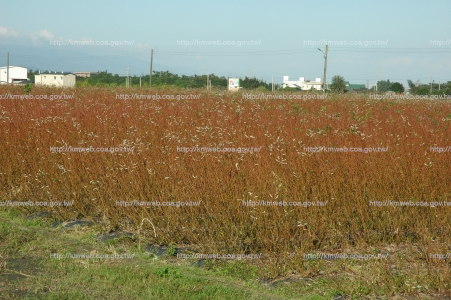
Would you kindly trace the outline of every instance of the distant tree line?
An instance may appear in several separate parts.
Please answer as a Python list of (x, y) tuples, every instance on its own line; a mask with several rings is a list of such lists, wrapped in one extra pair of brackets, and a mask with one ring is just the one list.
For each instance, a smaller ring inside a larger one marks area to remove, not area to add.
[[(397, 93), (401, 93), (405, 92), (405, 89), (403, 85), (397, 82), (390, 82), (390, 80), (385, 80), (387, 81), (381, 80), (377, 82), (377, 92), (381, 92), (382, 93), (390, 91)], [(371, 87), (371, 91), (376, 91), (376, 86)]]
[[(414, 95), (443, 95), (441, 94), (451, 95), (451, 80), (445, 83), (441, 83), (423, 84), (420, 82), (413, 83), (412, 80), (408, 80), (409, 92)], [(377, 92), (383, 92), (392, 91), (396, 93), (403, 93), (405, 90), (403, 85), (397, 82), (392, 83), (390, 80), (382, 80), (377, 82)], [(374, 91), (375, 87), (370, 90)]]
[[(397, 82), (390, 82), (389, 80), (385, 81), (382, 80), (377, 82), (377, 91), (379, 92), (386, 92), (391, 91), (397, 93), (404, 93), (404, 87), (401, 83)], [(343, 93), (348, 91), (344, 77), (339, 75), (337, 75), (332, 78), (332, 83), (329, 87), (332, 92)], [(370, 89), (364, 88), (360, 88), (355, 91), (361, 92), (372, 92), (376, 91), (376, 87), (375, 86)]]
[(437, 83), (433, 82), (432, 84), (422, 84), (422, 83), (418, 81), (414, 83), (410, 80), (408, 80), (408, 84), (410, 89), (411, 94), (422, 95), (440, 95), (444, 94), (447, 95), (451, 95), (451, 81), (449, 81), (445, 83)]
[[(441, 84), (433, 82), (432, 84), (423, 84), (418, 81), (414, 83), (410, 80), (408, 80), (409, 92), (414, 95), (451, 95), (451, 81), (446, 82)], [(390, 82), (390, 80), (381, 80), (377, 82), (377, 91), (382, 93), (391, 91), (397, 93), (405, 93), (405, 88), (401, 83), (397, 82)], [(328, 88), (333, 92), (342, 93), (347, 92), (347, 88), (343, 76), (336, 75), (332, 79), (332, 83)], [(358, 91), (365, 91), (376, 92), (376, 86), (374, 86), (370, 89), (362, 89)]]
[[(152, 87), (174, 86), (182, 88), (205, 88), (207, 83), (207, 75), (190, 75), (192, 76), (174, 74), (168, 71), (154, 71), (152, 75)], [(116, 74), (108, 73), (108, 71), (102, 71), (87, 77), (77, 77), (76, 82), (76, 86), (91, 86), (104, 87), (108, 86), (117, 87), (126, 87), (126, 77)], [(244, 79), (240, 77), (240, 86), (244, 89), (252, 89), (271, 90), (271, 83), (256, 78), (246, 77)], [(220, 77), (213, 74), (210, 74), (208, 78), (211, 82), (211, 86), (213, 87), (226, 89), (228, 85), (228, 80), (225, 76)], [(141, 87), (149, 87), (149, 75), (137, 76), (130, 76), (132, 87), (140, 87), (140, 79), (141, 77)], [(33, 83), (35, 75), (39, 75), (39, 71), (30, 70), (28, 76)]]
[[(206, 88), (207, 75), (190, 75), (192, 76), (174, 74), (168, 71), (154, 71), (152, 77), (152, 87), (173, 86), (183, 88)], [(110, 73), (106, 71), (102, 71), (88, 77), (77, 77), (76, 86), (91, 86), (104, 87), (108, 86), (117, 87), (126, 87), (126, 77)], [(418, 81), (415, 83), (408, 79), (408, 84), (411, 94), (418, 95), (435, 95), (442, 94), (451, 95), (451, 81), (442, 84), (436, 83), (428, 84), (423, 84)], [(271, 83), (255, 78), (255, 77), (240, 78), (240, 86), (244, 89), (256, 89), (264, 91), (271, 90)], [(379, 80), (377, 86), (377, 91), (381, 93), (391, 91), (397, 93), (403, 93), (405, 90), (403, 85), (398, 82), (390, 82), (390, 80)], [(347, 92), (347, 88), (343, 76), (337, 75), (332, 78), (332, 83), (329, 87), (330, 91), (341, 93)], [(226, 89), (228, 85), (228, 80), (225, 76), (220, 77), (210, 73), (209, 78), (212, 87)], [(140, 87), (140, 77), (136, 76), (131, 76), (131, 85), (134, 87)], [(143, 75), (141, 78), (141, 87), (149, 87), (149, 75)], [(34, 71), (30, 69), (28, 76), (33, 83), (36, 77), (34, 76), (39, 74), (38, 70)], [(360, 92), (374, 92), (376, 88), (374, 85), (371, 89), (359, 89)], [(276, 84), (274, 88), (279, 89), (280, 85)], [(299, 90), (292, 88), (286, 88), (286, 90)], [(44, 73), (48, 73), (47, 69)]]

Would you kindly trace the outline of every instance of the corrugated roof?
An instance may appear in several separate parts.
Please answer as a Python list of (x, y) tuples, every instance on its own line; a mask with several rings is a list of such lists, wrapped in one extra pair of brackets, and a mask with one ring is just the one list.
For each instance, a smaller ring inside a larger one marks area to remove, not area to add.
[(76, 75), (70, 72), (50, 72), (48, 73), (41, 73), (36, 75), (56, 75), (54, 76), (59, 75), (70, 75), (68, 74)]
[[(28, 69), (28, 68), (21, 66), (17, 66), (9, 65), (9, 68), (18, 67)], [(0, 67), (1, 68), (5, 68), (6, 70), (6, 66), (2, 66), (4, 67)]]
[(349, 89), (365, 89), (366, 87), (366, 85), (364, 84), (350, 84), (346, 87)]

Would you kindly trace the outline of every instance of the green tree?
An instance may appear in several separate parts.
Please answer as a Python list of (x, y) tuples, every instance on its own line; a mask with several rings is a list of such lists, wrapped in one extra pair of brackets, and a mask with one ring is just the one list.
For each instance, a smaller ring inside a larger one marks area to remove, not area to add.
[(417, 87), (416, 92), (417, 95), (428, 95), (430, 91), (430, 89), (427, 85), (423, 85), (419, 87)]
[(410, 93), (415, 94), (416, 92), (416, 88), (417, 88), (415, 84), (414, 84), (412, 80), (408, 80), (407, 83), (408, 81), (409, 90), (410, 88)]
[(271, 84), (269, 84), (262, 80), (260, 80), (254, 77), (252, 78), (246, 76), (244, 79), (240, 79), (240, 87), (244, 88), (245, 89), (256, 89), (262, 86), (265, 86), (268, 90), (271, 89)]
[(390, 89), (392, 84), (389, 80), (385, 81), (383, 80), (381, 80), (377, 82), (377, 91), (380, 92), (386, 92), (392, 90)]
[(332, 84), (330, 85), (330, 89), (334, 92), (340, 93), (344, 93), (346, 90), (346, 84), (343, 76), (337, 75), (335, 75), (332, 79)]
[(297, 87), (288, 87), (288, 86), (282, 89), (285, 91), (290, 92), (296, 92), (301, 90), (301, 88)]
[(35, 74), (34, 74), (32, 69), (31, 68), (28, 72), (27, 77), (28, 78), (33, 82), (35, 81)]
[(86, 87), (91, 86), (91, 82), (90, 78), (85, 78), (87, 79), (80, 83), (82, 84), (80, 84), (82, 87)]
[(396, 82), (391, 85), (390, 90), (396, 93), (402, 93), (404, 92), (404, 88), (403, 85), (397, 82)]
[(445, 87), (444, 86), (445, 92), (447, 95), (451, 95), (451, 81), (448, 81)]

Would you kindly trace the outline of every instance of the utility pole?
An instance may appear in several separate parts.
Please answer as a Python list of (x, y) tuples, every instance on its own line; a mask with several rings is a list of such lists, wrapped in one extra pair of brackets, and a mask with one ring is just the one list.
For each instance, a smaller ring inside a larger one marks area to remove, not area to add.
[(129, 88), (130, 86), (130, 80), (129, 71), (129, 67), (127, 67), (126, 78), (126, 88)]
[(274, 92), (274, 75), (272, 75), (272, 92)]
[(326, 45), (326, 49), (325, 62), (324, 79), (324, 86), (326, 92), (327, 89), (327, 82), (326, 78), (327, 70), (327, 66), (328, 50), (328, 45)]
[(376, 84), (376, 94), (378, 90), (378, 83), (380, 76), (380, 69), (378, 69), (378, 74)]
[(6, 79), (7, 77), (6, 81), (6, 84), (9, 84), (9, 52), (7, 52), (7, 58), (6, 67), (7, 71), (6, 69), (7, 74)]
[(367, 83), (367, 89), (369, 89), (369, 81), (370, 80), (366, 79)]
[(327, 59), (328, 49), (328, 45), (326, 45), (325, 52), (323, 52), (319, 47), (318, 50), (324, 54), (324, 60), (325, 58), (324, 65), (324, 71), (323, 86), (323, 90), (326, 91), (327, 87), (326, 72), (327, 74)]
[(153, 55), (153, 49), (151, 49), (150, 58), (150, 75), (149, 84), (149, 88), (151, 88), (152, 76), (152, 71)]
[(327, 88), (327, 82), (326, 78), (327, 70), (327, 65), (328, 49), (328, 45), (326, 45), (325, 52), (325, 57), (324, 55), (325, 60), (324, 69), (324, 81), (323, 86), (325, 92)]

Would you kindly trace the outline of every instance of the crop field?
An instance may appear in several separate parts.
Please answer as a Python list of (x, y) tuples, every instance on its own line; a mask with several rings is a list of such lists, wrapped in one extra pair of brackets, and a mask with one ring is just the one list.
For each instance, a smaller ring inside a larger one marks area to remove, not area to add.
[[(139, 233), (147, 241), (157, 244), (187, 247), (200, 253), (261, 255), (256, 259), (243, 259), (250, 266), (256, 266), (260, 278), (302, 277), (311, 278), (322, 276), (335, 278), (336, 289), (352, 295), (429, 292), (451, 293), (450, 261), (433, 255), (451, 253), (451, 152), (437, 150), (451, 146), (451, 102), (442, 100), (372, 100), (361, 94), (327, 95), (326, 99), (299, 100), (283, 99), (246, 99), (246, 92), (163, 89), (83, 88), (71, 89), (33, 87), (29, 95), (73, 95), (72, 99), (0, 99), (0, 201), (71, 202), (72, 206), (0, 208), (35, 212), (40, 210), (55, 211), (62, 219), (93, 218), (108, 220), (107, 230), (126, 230)], [(377, 259), (345, 260), (305, 259), (307, 253), (356, 253), (388, 256)], [(134, 151), (84, 152), (67, 150), (77, 148), (126, 148)], [(122, 99), (116, 95), (134, 94), (160, 95), (159, 99)], [(20, 86), (1, 86), (0, 94), (26, 94)], [(142, 202), (201, 203), (188, 206), (142, 205)], [(199, 148), (248, 148), (254, 151), (199, 151)], [(199, 95), (198, 99), (167, 99), (167, 95)], [(358, 153), (350, 148), (372, 149)], [(346, 147), (347, 151), (326, 151)], [(395, 202), (411, 205), (388, 205)]]

